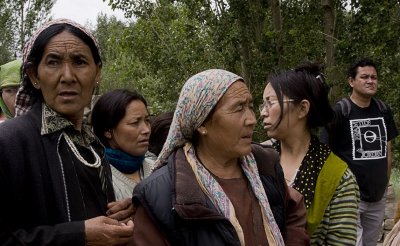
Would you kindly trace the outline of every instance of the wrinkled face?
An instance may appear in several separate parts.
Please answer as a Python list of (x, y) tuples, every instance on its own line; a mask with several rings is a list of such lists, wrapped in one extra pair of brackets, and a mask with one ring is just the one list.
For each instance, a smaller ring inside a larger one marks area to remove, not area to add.
[(118, 149), (123, 151), (131, 155), (136, 156), (140, 156), (144, 155), (147, 151), (149, 146), (149, 139), (151, 131), (150, 125), (149, 114), (147, 109), (143, 102), (139, 100), (134, 100), (128, 104), (127, 108), (124, 116), (115, 128), (113, 129), (111, 134), (107, 133), (105, 135), (109, 140), (110, 147), (114, 149)]
[(237, 158), (249, 154), (251, 150), (251, 144), (253, 132), (256, 122), (253, 106), (252, 97), (245, 83), (238, 81), (231, 85), (227, 91), (220, 100), (216, 106), (212, 115), (208, 121), (203, 124), (207, 133), (202, 137), (210, 149), (214, 150), (227, 158)]
[(84, 43), (81, 39), (68, 32), (64, 31), (50, 39), (45, 48), (43, 55), (36, 72), (31, 70), (28, 73), (34, 87), (41, 90), (45, 102), (54, 110), (68, 119), (73, 122), (82, 118), (85, 106), (89, 105), (93, 91), (100, 78), (100, 66), (94, 62), (93, 56), (89, 46)]
[(357, 69), (357, 73), (355, 78), (349, 78), (349, 83), (350, 85), (353, 89), (353, 93), (361, 97), (371, 97), (375, 95), (377, 91), (378, 83), (377, 73), (375, 68), (371, 66), (367, 66), (363, 67), (358, 67)]
[(267, 100), (271, 102), (270, 107), (265, 107), (261, 109), (260, 115), (263, 121), (264, 129), (269, 137), (274, 138), (280, 140), (284, 138), (288, 134), (293, 127), (295, 123), (295, 117), (289, 120), (291, 112), (291, 101), (287, 96), (283, 96), (283, 106), (282, 119), (279, 124), (279, 120), (281, 113), (281, 107), (278, 101), (277, 94), (269, 82), (264, 90), (263, 97), (264, 102)]
[(12, 115), (15, 115), (15, 100), (17, 92), (19, 87), (17, 86), (11, 86), (9, 87), (5, 87), (0, 91), (2, 92), (1, 95), (6, 106), (9, 110)]

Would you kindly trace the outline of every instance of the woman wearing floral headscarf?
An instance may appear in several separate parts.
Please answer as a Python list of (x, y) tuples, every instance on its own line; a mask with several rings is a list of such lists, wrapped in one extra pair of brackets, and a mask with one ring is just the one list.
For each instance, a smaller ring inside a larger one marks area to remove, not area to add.
[(124, 245), (132, 239), (133, 223), (130, 219), (133, 209), (130, 200), (115, 203), (110, 174), (110, 168), (104, 157), (103, 149), (83, 119), (84, 109), (90, 102), (93, 91), (100, 78), (101, 66), (100, 51), (96, 41), (90, 32), (78, 24), (69, 20), (60, 19), (49, 22), (36, 32), (25, 47), (23, 58), (23, 81), (16, 98), (16, 113), (17, 117), (0, 124), (0, 195), (2, 199), (0, 206), (0, 245)]
[[(277, 153), (270, 149), (265, 151), (261, 146), (251, 145), (253, 131), (256, 123), (251, 95), (242, 78), (228, 71), (213, 69), (194, 75), (183, 86), (167, 139), (157, 162), (163, 165), (135, 188), (133, 201), (138, 208), (135, 218), (134, 241), (137, 245), (284, 245), (284, 235), (290, 234), (293, 240), (298, 240), (292, 245), (304, 245), (308, 239), (304, 231), (305, 221), (305, 208), (299, 205), (300, 220), (304, 218), (298, 225), (297, 231), (285, 226), (286, 222), (285, 214), (290, 208), (286, 205), (287, 191), (280, 167)], [(293, 230), (298, 234), (291, 234)]]

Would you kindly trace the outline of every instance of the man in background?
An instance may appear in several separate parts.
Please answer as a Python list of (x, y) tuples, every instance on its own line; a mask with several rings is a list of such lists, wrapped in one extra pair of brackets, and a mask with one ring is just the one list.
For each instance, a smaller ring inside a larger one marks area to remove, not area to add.
[(329, 130), (329, 139), (327, 132), (323, 131), (321, 137), (321, 141), (330, 144), (333, 151), (340, 157), (347, 162), (351, 170), (355, 175), (360, 189), (361, 197), (357, 234), (357, 246), (376, 246), (379, 233), (381, 229), (385, 211), (385, 192), (390, 178), (392, 162), (392, 150), (391, 152), (392, 141), (398, 134), (393, 118), (393, 114), (388, 106), (380, 100), (374, 97), (377, 92), (378, 86), (378, 77), (376, 65), (372, 60), (364, 58), (351, 65), (348, 72), (348, 83), (352, 88), (352, 92), (350, 98), (343, 98), (333, 107), (337, 115), (337, 118)]

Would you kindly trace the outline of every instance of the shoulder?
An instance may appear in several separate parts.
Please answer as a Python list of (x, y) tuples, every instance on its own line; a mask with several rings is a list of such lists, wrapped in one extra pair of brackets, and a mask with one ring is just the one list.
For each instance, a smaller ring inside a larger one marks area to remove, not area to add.
[(29, 140), (37, 139), (38, 135), (40, 135), (40, 126), (34, 121), (32, 119), (29, 115), (24, 115), (6, 121), (0, 124), (0, 142), (4, 141), (8, 145), (15, 141), (21, 143), (21, 139), (25, 139)]
[(358, 187), (355, 175), (354, 175), (350, 169), (351, 168), (347, 168), (343, 175), (342, 176), (341, 181), (339, 186), (348, 187), (353, 187), (358, 189)]
[(150, 197), (147, 195), (155, 195), (156, 199), (158, 195), (162, 196), (164, 194), (170, 194), (169, 190), (171, 189), (172, 183), (172, 176), (169, 165), (166, 165), (157, 169), (149, 176), (143, 180), (135, 187), (134, 191), (134, 195), (141, 197)]
[(340, 197), (341, 199), (354, 200), (359, 200), (359, 189), (355, 175), (352, 172), (345, 162), (342, 162), (346, 164), (346, 168), (340, 179), (339, 183), (336, 189), (336, 197)]
[(265, 142), (260, 144), (258, 143), (252, 143), (251, 149), (253, 154), (256, 159), (257, 162), (263, 160), (263, 161), (267, 161), (274, 162), (279, 161), (280, 157), (279, 158), (279, 153), (269, 144), (264, 144)]
[(143, 206), (148, 213), (152, 217), (171, 216), (167, 211), (171, 211), (172, 207), (172, 200), (174, 196), (172, 176), (170, 172), (170, 167), (166, 165), (156, 170), (149, 176), (140, 182), (135, 188), (133, 192), (132, 202), (136, 206)]

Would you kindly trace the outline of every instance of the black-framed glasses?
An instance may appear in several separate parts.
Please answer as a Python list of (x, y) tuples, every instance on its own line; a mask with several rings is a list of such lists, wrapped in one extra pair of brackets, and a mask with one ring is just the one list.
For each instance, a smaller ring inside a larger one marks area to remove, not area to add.
[[(273, 105), (279, 102), (277, 99), (273, 100), (270, 100), (269, 99), (265, 100), (260, 106), (259, 104), (259, 109), (258, 107), (260, 114), (265, 108), (265, 110), (269, 110)], [(294, 102), (294, 99), (284, 99), (282, 102), (284, 103), (289, 102)]]

